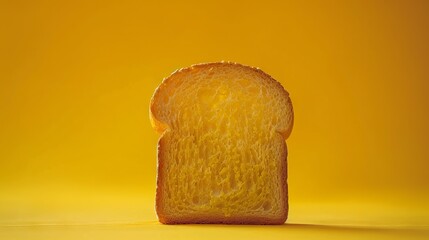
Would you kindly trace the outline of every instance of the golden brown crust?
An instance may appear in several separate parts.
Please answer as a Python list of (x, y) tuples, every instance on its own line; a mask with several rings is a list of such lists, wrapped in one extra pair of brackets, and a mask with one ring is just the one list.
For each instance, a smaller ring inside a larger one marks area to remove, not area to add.
[(160, 138), (158, 143), (157, 156), (157, 177), (156, 198), (155, 207), (157, 214), (158, 218), (161, 223), (167, 223), (167, 218), (163, 215), (165, 215), (163, 209), (163, 189), (162, 189), (164, 177), (164, 159), (163, 152), (165, 152), (160, 149), (163, 149), (165, 144), (164, 141), (165, 137), (164, 139), (165, 132)]
[[(189, 67), (180, 69), (172, 73), (169, 77), (165, 78), (155, 92), (150, 103), (150, 119), (153, 126), (156, 131), (162, 134), (158, 142), (157, 167), (157, 177), (156, 200), (155, 206), (158, 218), (161, 223), (168, 224), (195, 224), (208, 223), (231, 224), (283, 224), (286, 220), (288, 216), (288, 198), (287, 175), (287, 147), (285, 142), (283, 141), (284, 146), (282, 154), (283, 161), (281, 161), (280, 173), (279, 174), (281, 178), (283, 201), (284, 204), (282, 214), (277, 218), (251, 216), (253, 217), (225, 217), (221, 215), (216, 216), (210, 215), (211, 216), (187, 217), (174, 217), (170, 218), (164, 211), (163, 201), (164, 197), (163, 194), (164, 192), (162, 188), (163, 184), (165, 167), (164, 168), (165, 161), (163, 148), (165, 148), (165, 135), (168, 134), (168, 125), (158, 120), (154, 114), (156, 107), (160, 107), (157, 104), (157, 96), (160, 90), (166, 86), (176, 75), (185, 74), (190, 71), (196, 71), (217, 66), (221, 66), (228, 65), (243, 68), (250, 69), (261, 76), (265, 79), (275, 82), (277, 87), (282, 90), (290, 102), (289, 95), (282, 85), (269, 75), (257, 68), (242, 65), (237, 63), (229, 62), (215, 62), (213, 63), (206, 63), (193, 65)], [(281, 133), (282, 137), (286, 140), (291, 133), (293, 122), (288, 130)], [(293, 120), (293, 110), (292, 112), (292, 122)]]

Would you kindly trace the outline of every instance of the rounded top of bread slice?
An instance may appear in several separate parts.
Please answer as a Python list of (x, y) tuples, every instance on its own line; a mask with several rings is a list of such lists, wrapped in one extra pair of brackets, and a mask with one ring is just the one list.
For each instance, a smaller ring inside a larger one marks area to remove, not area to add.
[[(168, 129), (178, 129), (187, 122), (203, 121), (210, 123), (210, 119), (217, 118), (223, 114), (223, 110), (232, 109), (241, 109), (241, 111), (229, 111), (229, 114), (235, 114), (236, 124), (249, 119), (253, 122), (272, 129), (287, 139), (291, 132), (293, 125), (293, 109), (288, 93), (281, 84), (260, 69), (231, 62), (216, 62), (199, 64), (177, 70), (168, 77), (164, 79), (153, 95), (150, 105), (150, 116), (153, 127), (161, 134)], [(189, 113), (191, 109), (195, 109), (195, 115)]]

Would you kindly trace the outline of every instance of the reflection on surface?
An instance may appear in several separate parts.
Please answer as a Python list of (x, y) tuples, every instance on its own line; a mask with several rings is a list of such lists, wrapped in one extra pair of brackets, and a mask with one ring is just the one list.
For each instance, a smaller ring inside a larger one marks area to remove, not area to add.
[(178, 239), (286, 239), (393, 239), (427, 239), (429, 236), (429, 227), (423, 227), (418, 228), (396, 227), (347, 226), (333, 225), (325, 225), (298, 223), (290, 223), (282, 225), (267, 226), (257, 225), (163, 225), (155, 221), (148, 221), (146, 222), (134, 223), (112, 224), (106, 223), (102, 224), (66, 225), (18, 225), (0, 226), (0, 239), (18, 239), (31, 237), (29, 239), (167, 239), (171, 238)]

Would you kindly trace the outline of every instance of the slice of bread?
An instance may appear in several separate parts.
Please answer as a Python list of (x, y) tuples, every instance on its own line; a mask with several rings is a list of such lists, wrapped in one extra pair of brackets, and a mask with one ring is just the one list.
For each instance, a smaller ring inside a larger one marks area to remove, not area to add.
[(194, 223), (257, 224), (283, 224), (287, 218), (288, 210), (287, 175), (287, 150), (285, 140), (291, 132), (293, 123), (293, 110), (289, 95), (279, 83), (259, 69), (228, 62), (220, 62), (195, 65), (178, 70), (164, 80), (155, 92), (150, 104), (150, 115), (153, 126), (161, 135), (158, 145), (158, 168), (156, 198), (156, 210), (160, 222), (167, 224)]

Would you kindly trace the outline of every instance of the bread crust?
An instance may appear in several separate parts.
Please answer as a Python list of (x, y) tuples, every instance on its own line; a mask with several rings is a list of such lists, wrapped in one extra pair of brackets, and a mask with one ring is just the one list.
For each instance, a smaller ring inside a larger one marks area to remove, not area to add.
[(169, 127), (164, 123), (163, 123), (157, 119), (154, 115), (154, 110), (157, 106), (156, 102), (157, 96), (160, 90), (168, 84), (176, 75), (181, 74), (185, 74), (190, 71), (196, 71), (200, 70), (209, 69), (212, 67), (228, 65), (252, 71), (260, 75), (262, 78), (275, 83), (277, 88), (287, 97), (291, 107), (292, 121), (289, 129), (282, 133), (285, 140), (289, 137), (293, 128), (294, 122), (294, 115), (293, 106), (289, 94), (285, 88), (276, 80), (268, 74), (258, 68), (244, 65), (239, 63), (226, 61), (220, 61), (222, 62), (217, 62), (201, 63), (192, 65), (188, 67), (182, 68), (175, 71), (167, 77), (163, 79), (161, 83), (156, 89), (152, 97), (150, 102), (149, 115), (151, 123), (153, 127), (158, 133), (162, 134)]
[(163, 180), (164, 182), (165, 163), (164, 150), (166, 146), (166, 135), (170, 133), (168, 125), (158, 120), (154, 114), (154, 109), (158, 106), (156, 100), (158, 92), (164, 87), (178, 74), (185, 74), (189, 71), (195, 71), (202, 70), (216, 66), (221, 66), (228, 65), (254, 71), (259, 74), (266, 80), (275, 82), (277, 87), (284, 93), (290, 103), (290, 99), (288, 93), (279, 82), (258, 68), (247, 66), (232, 62), (215, 62), (211, 63), (204, 63), (195, 65), (177, 70), (168, 77), (164, 78), (162, 82), (156, 90), (151, 100), (149, 112), (151, 122), (155, 130), (162, 134), (158, 141), (157, 156), (157, 177), (156, 198), (155, 207), (159, 221), (164, 224), (202, 224), (206, 223), (215, 224), (246, 224), (275, 225), (282, 224), (287, 220), (288, 214), (288, 197), (287, 174), (287, 146), (285, 141), (289, 136), (293, 127), (293, 109), (291, 109), (292, 117), (292, 122), (289, 129), (283, 132), (279, 132), (283, 139), (283, 150), (281, 153), (282, 158), (279, 176), (280, 176), (283, 210), (278, 218), (251, 216), (236, 216), (226, 217), (220, 214), (216, 216), (212, 214), (208, 215), (201, 215), (197, 217), (169, 217), (164, 211), (164, 197)]

